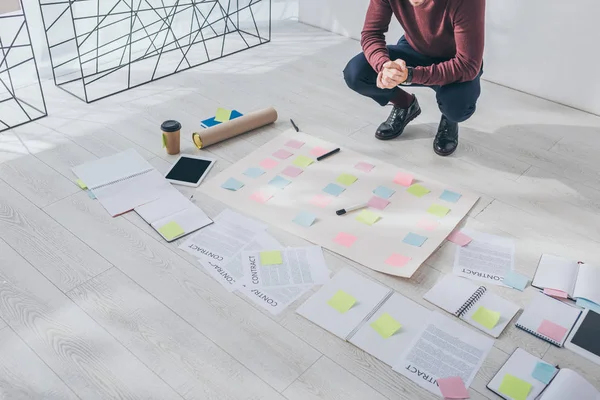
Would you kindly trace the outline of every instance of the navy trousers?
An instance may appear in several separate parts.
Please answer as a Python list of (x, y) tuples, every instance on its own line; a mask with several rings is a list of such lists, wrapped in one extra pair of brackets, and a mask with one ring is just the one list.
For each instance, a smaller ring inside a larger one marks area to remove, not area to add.
[[(473, 115), (476, 109), (476, 103), (481, 93), (480, 78), (483, 72), (483, 68), (480, 73), (473, 81), (449, 84), (442, 86), (429, 86), (435, 91), (439, 109), (446, 118), (453, 122), (463, 122)], [(395, 91), (403, 89), (398, 88), (388, 89), (381, 89), (376, 86), (377, 74), (367, 61), (362, 52), (349, 61), (344, 71), (344, 78), (349, 88), (362, 95), (367, 96), (383, 106), (387, 105), (395, 95)], [(390, 60), (402, 59), (410, 67), (427, 66), (447, 61), (447, 59), (434, 58), (420, 54), (411, 47), (403, 36), (397, 44), (388, 46)], [(424, 86), (415, 84), (414, 86)]]

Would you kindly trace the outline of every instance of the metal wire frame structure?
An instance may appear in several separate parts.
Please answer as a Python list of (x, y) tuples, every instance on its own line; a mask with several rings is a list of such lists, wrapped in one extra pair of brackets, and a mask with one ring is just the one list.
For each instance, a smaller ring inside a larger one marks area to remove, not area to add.
[(53, 72), (55, 85), (87, 103), (91, 103), (122, 92), (236, 53), (271, 42), (271, 0), (40, 0), (40, 6)]
[(31, 43), (31, 39), (26, 17), (20, 0), (9, 0), (0, 7), (0, 132), (23, 125), (47, 116), (47, 110), (36, 61)]

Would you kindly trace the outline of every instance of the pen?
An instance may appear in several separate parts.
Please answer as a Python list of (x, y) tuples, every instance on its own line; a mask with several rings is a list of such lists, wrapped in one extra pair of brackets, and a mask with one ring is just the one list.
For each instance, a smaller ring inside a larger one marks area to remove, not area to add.
[(291, 118), (290, 121), (297, 133), (298, 132), (300, 131), (299, 128)]
[(368, 203), (363, 203), (350, 207), (348, 207), (344, 209), (337, 210), (336, 213), (339, 216), (343, 215), (349, 212), (364, 208), (368, 206)]
[(339, 152), (340, 150), (340, 148), (337, 148), (321, 156), (317, 157), (317, 161), (320, 161), (326, 158)]

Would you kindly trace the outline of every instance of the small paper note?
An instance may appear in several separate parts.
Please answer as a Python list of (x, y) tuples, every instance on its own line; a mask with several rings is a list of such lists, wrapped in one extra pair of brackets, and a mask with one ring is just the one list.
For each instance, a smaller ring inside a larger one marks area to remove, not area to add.
[(514, 271), (509, 271), (504, 278), (503, 283), (508, 286), (516, 289), (522, 291), (526, 288), (529, 280), (526, 276), (520, 274)]
[(415, 196), (420, 198), (424, 196), (429, 193), (430, 193), (430, 190), (418, 184), (414, 184), (407, 189), (407, 192)]
[(528, 395), (531, 390), (532, 386), (531, 384), (510, 374), (506, 374), (503, 379), (499, 388), (499, 392), (509, 397), (514, 400), (526, 400)]
[(162, 134), (162, 147), (165, 148), (166, 148), (167, 144), (166, 135), (164, 134)]
[(325, 192), (332, 195), (337, 197), (338, 196), (345, 191), (345, 188), (333, 183), (329, 183), (323, 190)]
[(216, 112), (215, 119), (215, 121), (223, 123), (228, 121), (231, 119), (231, 115), (232, 111), (224, 108), (219, 107)]
[(245, 185), (241, 182), (233, 178), (230, 178), (220, 186), (223, 188), (232, 191), (236, 191), (240, 189)]
[(364, 162), (360, 162), (355, 165), (355, 168), (364, 172), (368, 172), (372, 171), (375, 166), (371, 164)]
[(557, 342), (561, 343), (567, 333), (568, 329), (553, 322), (548, 320), (544, 319), (537, 330), (537, 332)]
[(576, 305), (583, 308), (592, 310), (598, 314), (600, 314), (600, 305), (586, 299), (582, 298), (577, 298), (576, 303)]
[(302, 169), (295, 167), (291, 166), (287, 166), (282, 172), (282, 174), (291, 177), (296, 177), (300, 175), (303, 171)]
[(356, 218), (356, 220), (357, 220), (368, 225), (372, 225), (376, 223), (380, 218), (381, 220), (381, 216), (369, 210), (362, 210)]
[(568, 298), (568, 294), (566, 292), (559, 290), (549, 288), (545, 288), (543, 291), (543, 293), (547, 295), (552, 297), (566, 299)]
[(389, 198), (395, 193), (395, 190), (389, 188), (384, 186), (380, 186), (373, 190), (374, 194), (382, 198), (388, 199)]
[(254, 167), (250, 167), (252, 168), (248, 168), (243, 174), (249, 177), (256, 178), (261, 176), (266, 173), (265, 172), (263, 169)]
[(436, 230), (439, 224), (437, 221), (426, 218), (423, 218), (417, 222), (417, 227), (428, 231), (432, 231)]
[(371, 207), (380, 210), (384, 210), (390, 203), (389, 201), (379, 197), (375, 196), (374, 196), (369, 200), (368, 204), (370, 208)]
[(88, 197), (93, 200), (96, 200), (96, 196), (94, 194), (91, 190), (88, 190), (87, 193), (88, 193)]
[(388, 265), (396, 267), (401, 267), (405, 266), (408, 262), (410, 262), (412, 258), (408, 257), (398, 254), (393, 254), (384, 262)]
[(445, 191), (438, 197), (442, 200), (453, 203), (457, 203), (460, 199), (462, 196), (461, 194), (447, 190), (443, 190)]
[(396, 333), (396, 332), (403, 326), (388, 313), (383, 313), (379, 318), (370, 324), (370, 325), (382, 338), (387, 339)]
[(288, 158), (292, 156), (294, 154), (284, 149), (281, 149), (272, 154), (274, 155), (273, 156), (279, 159), (283, 160)]
[(326, 303), (342, 314), (350, 310), (357, 300), (351, 295), (347, 293), (342, 290), (338, 290), (331, 299), (329, 299)]
[(217, 121), (216, 122), (215, 117), (214, 117), (201, 121), (201, 124), (202, 126), (207, 128), (215, 126), (220, 124), (222, 123)]
[(471, 317), (471, 319), (480, 324), (488, 329), (492, 329), (496, 326), (500, 319), (501, 315), (499, 312), (493, 311), (482, 306), (481, 305)]
[(297, 224), (305, 227), (309, 227), (313, 224), (317, 217), (313, 214), (307, 211), (302, 211), (294, 218), (293, 222)]
[(295, 165), (302, 168), (305, 168), (311, 165), (314, 161), (314, 160), (308, 157), (301, 155), (297, 157), (296, 158), (293, 163)]
[(431, 214), (439, 217), (443, 217), (447, 215), (451, 210), (447, 207), (436, 204), (434, 204), (428, 208), (427, 212)]
[(260, 261), (261, 265), (265, 266), (274, 265), (281, 265), (283, 262), (282, 254), (281, 251), (280, 251), (274, 250), (276, 251), (266, 251), (260, 252)]
[(532, 377), (541, 382), (545, 384), (549, 384), (556, 372), (557, 368), (549, 364), (542, 362), (537, 362), (537, 363), (532, 373)]
[(414, 177), (410, 174), (402, 172), (399, 172), (394, 179), (394, 183), (407, 187), (410, 187), (414, 181)]
[(311, 198), (310, 203), (318, 207), (323, 208), (330, 204), (332, 200), (332, 198), (323, 194), (318, 194)]
[(283, 189), (291, 183), (292, 182), (280, 176), (275, 176), (269, 183), (269, 185), (271, 185), (279, 189)]
[(403, 242), (412, 246), (420, 247), (426, 242), (428, 238), (424, 236), (420, 235), (411, 232), (406, 235), (406, 236), (403, 240)]
[(278, 162), (272, 159), (268, 158), (267, 158), (263, 160), (262, 160), (259, 165), (264, 168), (266, 169), (270, 169), (275, 168), (278, 164)]
[(286, 143), (286, 146), (297, 149), (300, 149), (304, 144), (305, 143), (297, 140), (291, 140)]
[(335, 182), (337, 182), (346, 186), (349, 186), (356, 182), (358, 178), (357, 177), (350, 174), (342, 173), (344, 174), (339, 175)]
[(272, 196), (271, 194), (264, 192), (259, 191), (254, 193), (249, 197), (253, 200), (260, 203), (266, 203)]
[(459, 231), (454, 231), (449, 235), (447, 239), (451, 242), (463, 247), (469, 244), (472, 240), (472, 238), (465, 234)]
[(470, 398), (468, 390), (465, 385), (462, 378), (458, 377), (439, 378), (436, 380), (442, 395), (444, 399), (466, 399)]
[(321, 147), (318, 146), (311, 149), (310, 154), (316, 157), (319, 157), (327, 153), (328, 151), (325, 149)]
[(171, 240), (174, 239), (179, 236), (183, 235), (185, 232), (181, 226), (176, 222), (175, 221), (171, 221), (158, 229), (158, 232), (162, 234), (167, 240)]
[(84, 190), (88, 189), (87, 185), (80, 179), (79, 178), (76, 182), (79, 187)]
[(338, 234), (334, 240), (334, 242), (341, 245), (345, 247), (350, 247), (354, 244), (357, 239), (357, 237), (350, 234), (344, 233), (343, 232)]

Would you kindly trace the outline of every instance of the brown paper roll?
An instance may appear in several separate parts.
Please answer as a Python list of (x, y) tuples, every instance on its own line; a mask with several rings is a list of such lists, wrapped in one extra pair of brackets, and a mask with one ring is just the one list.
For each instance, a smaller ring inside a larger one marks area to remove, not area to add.
[(193, 140), (197, 147), (201, 149), (253, 130), (275, 122), (278, 117), (277, 111), (273, 107), (256, 111), (207, 129), (201, 132), (193, 134)]

